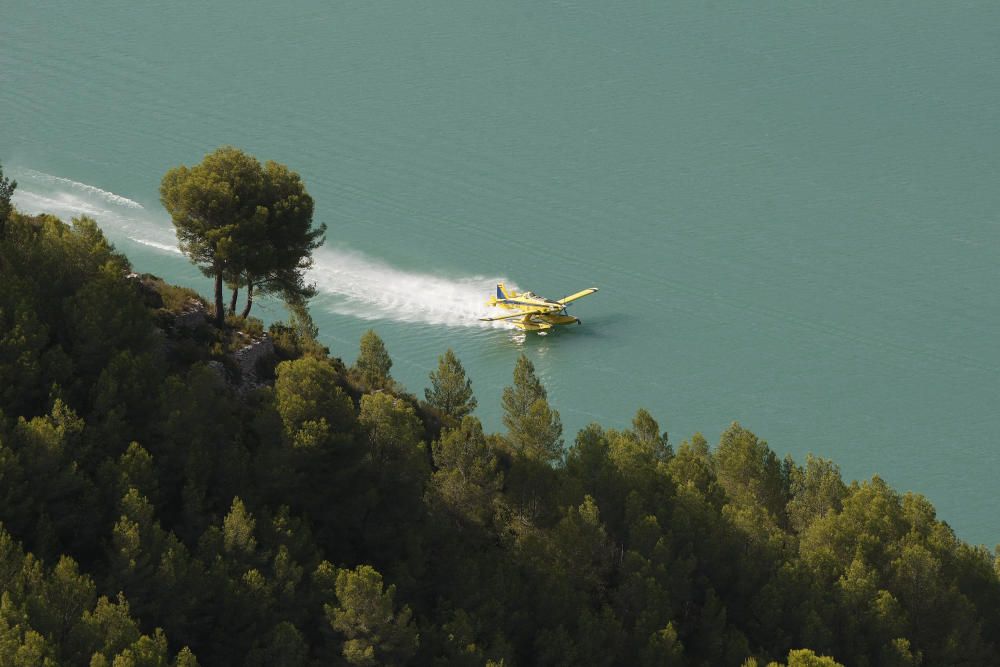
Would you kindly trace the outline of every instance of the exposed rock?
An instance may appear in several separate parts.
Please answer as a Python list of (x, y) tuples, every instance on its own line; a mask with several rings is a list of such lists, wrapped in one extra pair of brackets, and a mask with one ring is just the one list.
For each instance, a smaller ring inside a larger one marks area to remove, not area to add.
[(270, 337), (265, 334), (259, 338), (253, 339), (249, 344), (231, 354), (240, 372), (241, 382), (237, 389), (241, 394), (261, 386), (264, 384), (258, 374), (258, 369), (262, 360), (272, 359), (275, 353), (273, 343)]
[(141, 275), (133, 272), (126, 275), (126, 279), (134, 284), (145, 305), (150, 308), (159, 308), (163, 307), (163, 299), (157, 288), (155, 283), (147, 276)]
[[(267, 364), (273, 362), (275, 353), (273, 344), (270, 338), (265, 334), (255, 340), (247, 337), (249, 341), (247, 345), (229, 354), (227, 359), (207, 361), (207, 366), (213, 370), (223, 382), (230, 386), (236, 393), (242, 395), (260, 387), (270, 384), (271, 377), (267, 373)], [(263, 365), (265, 376), (261, 377), (259, 370)]]
[(192, 298), (185, 302), (181, 312), (176, 315), (173, 322), (174, 327), (178, 329), (196, 329), (206, 324), (208, 317), (202, 302)]

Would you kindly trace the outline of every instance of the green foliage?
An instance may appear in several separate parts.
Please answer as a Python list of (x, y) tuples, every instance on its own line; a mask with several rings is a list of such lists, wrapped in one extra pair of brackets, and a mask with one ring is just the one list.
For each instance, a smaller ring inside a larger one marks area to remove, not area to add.
[(574, 570), (580, 583), (585, 589), (595, 594), (603, 593), (612, 567), (613, 552), (611, 543), (601, 519), (598, 507), (591, 496), (586, 496), (583, 503), (578, 507), (570, 507), (564, 517), (556, 526), (553, 532), (553, 538), (557, 551), (557, 562), (563, 571)]
[(417, 633), (411, 622), (412, 613), (407, 605), (397, 611), (394, 602), (396, 587), (391, 585), (384, 589), (381, 575), (373, 567), (362, 565), (353, 570), (341, 570), (337, 573), (336, 584), (337, 606), (325, 605), (326, 614), (332, 627), (346, 637), (343, 647), (343, 655), (349, 664), (362, 666), (377, 665), (405, 665), (416, 651), (419, 641)]
[(708, 447), (708, 442), (701, 433), (695, 433), (689, 442), (685, 440), (677, 449), (677, 455), (673, 457), (667, 465), (670, 475), (679, 486), (686, 487), (697, 492), (714, 503), (721, 506), (725, 493), (719, 485), (715, 472), (715, 465)]
[(562, 425), (559, 413), (548, 405), (546, 391), (535, 373), (534, 365), (523, 353), (519, 358), (514, 370), (514, 385), (505, 388), (502, 395), (503, 423), (508, 429), (508, 436), (515, 450), (537, 460), (549, 463), (556, 463), (562, 459)]
[(430, 489), (433, 499), (455, 516), (479, 525), (487, 523), (493, 515), (494, 503), (502, 487), (504, 474), (498, 469), (498, 459), (484, 434), (479, 419), (466, 415), (458, 428), (448, 430), (443, 433), (440, 441), (434, 443), (433, 456), (436, 469), (432, 476)]
[(312, 252), (324, 242), (325, 223), (315, 230), (311, 228), (314, 205), (298, 174), (278, 163), (269, 160), (264, 166), (264, 191), (261, 205), (267, 208), (266, 230), (262, 239), (255, 237), (252, 251), (246, 259), (243, 273), (234, 279), (248, 287), (248, 300), (242, 316), (247, 317), (251, 307), (254, 290), (261, 294), (279, 293), (287, 301), (300, 304), (315, 294), (315, 287), (305, 283), (304, 274), (313, 265)]
[(328, 354), (301, 300), (290, 303), (291, 322), (271, 327), (279, 360), (272, 385), (234, 392), (210, 357), (223, 362), (242, 336), (209, 328), (178, 333), (165, 309), (181, 307), (191, 295), (150, 279), (137, 280), (91, 220), (64, 225), (50, 216), (30, 217), (11, 211), (0, 247), (0, 665), (177, 665), (256, 665), (366, 664), (495, 665), (698, 665), (749, 664), (907, 666), (1000, 663), (1000, 578), (995, 553), (962, 543), (923, 496), (898, 493), (880, 478), (844, 484), (834, 463), (809, 456), (802, 466), (779, 460), (762, 439), (735, 423), (713, 449), (699, 433), (673, 450), (656, 419), (641, 409), (626, 429), (587, 425), (564, 454), (561, 425), (529, 360), (521, 357), (503, 397), (505, 435), (486, 433), (470, 411), (475, 401), (459, 361), (445, 351), (422, 403), (399, 390), (382, 340), (370, 331), (352, 372)]
[(24, 410), (25, 404), (37, 399), (39, 386), (44, 375), (42, 354), (48, 344), (49, 330), (39, 319), (29, 302), (19, 299), (15, 301), (7, 290), (0, 286), (0, 295), (6, 296), (7, 305), (0, 308), (0, 395), (4, 405), (18, 413)]
[(254, 240), (264, 237), (267, 212), (260, 204), (264, 187), (263, 170), (256, 159), (233, 147), (223, 147), (205, 156), (201, 163), (192, 168), (181, 166), (170, 170), (163, 177), (160, 188), (161, 201), (173, 220), (181, 249), (202, 272), (216, 280), (215, 304), (217, 324), (221, 326), (223, 317), (221, 294), (223, 277), (242, 271)]
[(308, 665), (308, 645), (303, 635), (293, 623), (283, 621), (273, 628), (259, 647), (249, 654), (247, 664), (251, 666), (268, 667), (296, 667)]
[(6, 236), (0, 240), (0, 264), (5, 276), (0, 282), (0, 397), (8, 414), (34, 416), (48, 410), (45, 401), (56, 384), (65, 398), (86, 399), (87, 387), (115, 353), (147, 347), (152, 324), (137, 293), (125, 276), (130, 269), (127, 259), (116, 253), (92, 220), (80, 218), (70, 227), (49, 216), (30, 218), (13, 212), (8, 223)]
[(251, 557), (256, 550), (256, 541), (253, 535), (255, 528), (255, 520), (247, 511), (244, 504), (239, 498), (235, 498), (230, 511), (226, 516), (223, 522), (223, 547), (225, 552), (234, 558), (247, 559)]
[(85, 633), (89, 636), (90, 641), (97, 646), (96, 653), (106, 658), (110, 658), (122, 652), (139, 640), (141, 634), (137, 624), (130, 614), (129, 605), (123, 594), (119, 593), (115, 602), (111, 602), (107, 597), (101, 597), (92, 611), (84, 612), (82, 619)]
[(830, 460), (818, 458), (808, 455), (805, 469), (793, 468), (791, 484), (792, 499), (787, 504), (788, 517), (792, 527), (799, 533), (816, 519), (831, 511), (838, 512), (847, 490), (841, 478), (839, 468)]
[(667, 433), (661, 433), (659, 424), (647, 410), (640, 408), (632, 420), (632, 434), (636, 442), (656, 460), (665, 461), (671, 457), (672, 453), (669, 447)]
[[(547, 392), (535, 373), (534, 364), (522, 353), (516, 363), (513, 377), (514, 381), (513, 386), (504, 392), (502, 402), (505, 412), (505, 418), (509, 416), (512, 421), (526, 415), (532, 405), (538, 400), (543, 400), (547, 398)], [(513, 427), (505, 421), (509, 429)]]
[(238, 333), (242, 334), (248, 338), (253, 339), (260, 338), (264, 332), (264, 328), (262, 320), (254, 317), (227, 315), (225, 319), (227, 327), (238, 330)]
[(278, 364), (275, 385), (275, 396), (287, 439), (294, 447), (317, 447), (330, 443), (332, 434), (350, 430), (355, 420), (354, 405), (337, 384), (337, 375), (333, 367), (328, 361), (308, 357)]
[(206, 275), (215, 279), (215, 308), (217, 325), (221, 326), (223, 321), (222, 285), (225, 279), (236, 285), (247, 285), (250, 296), (244, 316), (249, 313), (254, 286), (260, 292), (288, 293), (293, 298), (308, 298), (315, 291), (304, 283), (304, 272), (312, 265), (311, 252), (322, 243), (325, 226), (311, 230), (313, 203), (297, 174), (274, 162), (262, 166), (257, 159), (226, 145), (205, 156), (201, 163), (191, 168), (182, 165), (167, 172), (162, 179), (160, 190), (161, 201), (173, 220), (181, 249)]
[(0, 237), (2, 237), (5, 230), (5, 224), (12, 210), (11, 200), (17, 185), (16, 181), (14, 181), (3, 175), (2, 165), (0, 167)]
[(650, 667), (678, 667), (683, 665), (683, 647), (678, 638), (677, 632), (672, 623), (668, 623), (666, 627), (652, 634), (643, 652), (642, 665)]
[[(126, 664), (167, 664), (167, 641), (161, 630), (156, 630), (155, 640), (141, 634), (124, 595), (118, 594), (116, 602), (95, 595), (96, 584), (88, 575), (81, 573), (76, 561), (64, 555), (50, 571), (30, 554), (25, 554), (0, 525), (0, 560), (3, 564), (0, 581), (0, 664), (29, 666), (67, 664)], [(187, 651), (189, 666), (194, 655)], [(126, 662), (129, 657), (136, 658), (137, 662)]]
[[(837, 662), (832, 658), (825, 656), (819, 656), (809, 649), (790, 650), (787, 659), (787, 667), (844, 667), (841, 663)], [(786, 666), (775, 662), (770, 662), (767, 667), (784, 667)], [(750, 664), (756, 664), (755, 660)]]
[(390, 370), (392, 365), (392, 361), (382, 340), (374, 331), (369, 329), (361, 337), (359, 354), (354, 366), (353, 370), (358, 377), (365, 386), (371, 389), (389, 387), (391, 382)]
[(430, 373), (431, 387), (424, 390), (425, 398), (430, 405), (451, 419), (460, 421), (474, 410), (478, 404), (473, 394), (471, 382), (466, 376), (464, 368), (450, 347), (438, 360), (438, 368)]
[(365, 394), (361, 400), (358, 420), (367, 433), (368, 455), (373, 465), (378, 469), (394, 465), (404, 465), (398, 472), (403, 475), (409, 475), (414, 472), (413, 467), (419, 467), (418, 461), (425, 460), (420, 452), (421, 447), (420, 438), (422, 426), (412, 406), (386, 393)]
[(33, 481), (32, 496), (42, 511), (37, 517), (32, 547), (40, 553), (48, 556), (58, 553), (61, 546), (76, 543), (93, 547), (97, 538), (93, 531), (89, 534), (81, 527), (93, 524), (88, 519), (96, 510), (97, 499), (93, 482), (79, 470), (76, 458), (82, 443), (84, 423), (64, 402), (58, 398), (49, 414), (26, 421), (22, 416), (15, 426), (13, 441), (16, 447), (25, 479)]
[(776, 456), (763, 441), (737, 423), (733, 423), (722, 435), (715, 457), (718, 481), (732, 501), (740, 505), (761, 507), (775, 517), (782, 516), (785, 503), (781, 466)]
[(167, 283), (158, 277), (147, 273), (140, 276), (143, 285), (147, 287), (158, 295), (164, 309), (176, 315), (194, 303), (204, 306), (204, 301), (195, 290), (185, 287), (178, 286)]
[(288, 300), (286, 304), (290, 317), (288, 323), (273, 323), (269, 329), (269, 334), (280, 359), (293, 359), (303, 356), (310, 356), (326, 360), (330, 351), (317, 341), (319, 332), (304, 302), (297, 300)]

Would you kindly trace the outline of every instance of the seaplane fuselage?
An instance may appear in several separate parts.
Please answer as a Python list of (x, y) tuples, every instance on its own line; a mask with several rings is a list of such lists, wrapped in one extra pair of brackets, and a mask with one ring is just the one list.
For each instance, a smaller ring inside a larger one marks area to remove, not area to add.
[(580, 323), (579, 319), (566, 313), (566, 306), (571, 302), (598, 291), (598, 288), (588, 288), (559, 300), (552, 300), (536, 295), (529, 291), (520, 293), (508, 291), (502, 283), (497, 285), (495, 294), (486, 304), (510, 312), (499, 316), (480, 318), (485, 321), (507, 320), (517, 328), (526, 331), (543, 331), (558, 325)]

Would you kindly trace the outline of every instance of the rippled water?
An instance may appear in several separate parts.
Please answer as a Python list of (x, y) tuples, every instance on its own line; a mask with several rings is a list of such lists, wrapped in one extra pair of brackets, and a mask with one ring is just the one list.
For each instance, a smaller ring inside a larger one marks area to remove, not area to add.
[[(418, 394), (439, 353), (452, 346), (470, 371), (487, 427), (499, 428), (499, 394), (522, 350), (534, 360), (569, 433), (591, 420), (622, 427), (640, 405), (653, 411), (676, 442), (701, 429), (712, 440), (734, 418), (765, 437), (779, 454), (812, 452), (836, 459), (850, 478), (881, 474), (897, 487), (925, 493), (966, 540), (1000, 542), (1000, 519), (991, 498), (1000, 469), (1000, 295), (1000, 6), (995, 3), (759, 3), (543, 2), (332, 3), (324, 2), (29, 3), (17, 0), (0, 8), (0, 161), (20, 182), (16, 203), (24, 209), (95, 217), (138, 267), (209, 292), (210, 284), (180, 256), (156, 191), (163, 172), (228, 142), (301, 172), (331, 233), (312, 274), (321, 291), (312, 308), (328, 345), (350, 363), (363, 330), (374, 326), (388, 343), (397, 377)], [(594, 284), (602, 290), (572, 307), (585, 324), (540, 338), (477, 321), (498, 279), (555, 298)], [(262, 302), (259, 315), (282, 318), (281, 307)]]

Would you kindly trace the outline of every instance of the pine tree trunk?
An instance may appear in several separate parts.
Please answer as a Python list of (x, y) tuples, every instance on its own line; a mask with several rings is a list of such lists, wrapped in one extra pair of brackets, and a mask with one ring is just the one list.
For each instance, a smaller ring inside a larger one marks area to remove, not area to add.
[(234, 314), (237, 305), (238, 295), (238, 286), (233, 286), (232, 294), (228, 311), (230, 315)]
[(249, 314), (252, 306), (253, 300), (253, 281), (247, 283), (247, 300), (246, 305), (242, 313), (242, 317), (245, 319)]
[(224, 325), (225, 318), (224, 313), (223, 290), (223, 277), (220, 270), (215, 277), (215, 318), (217, 327), (221, 329)]

